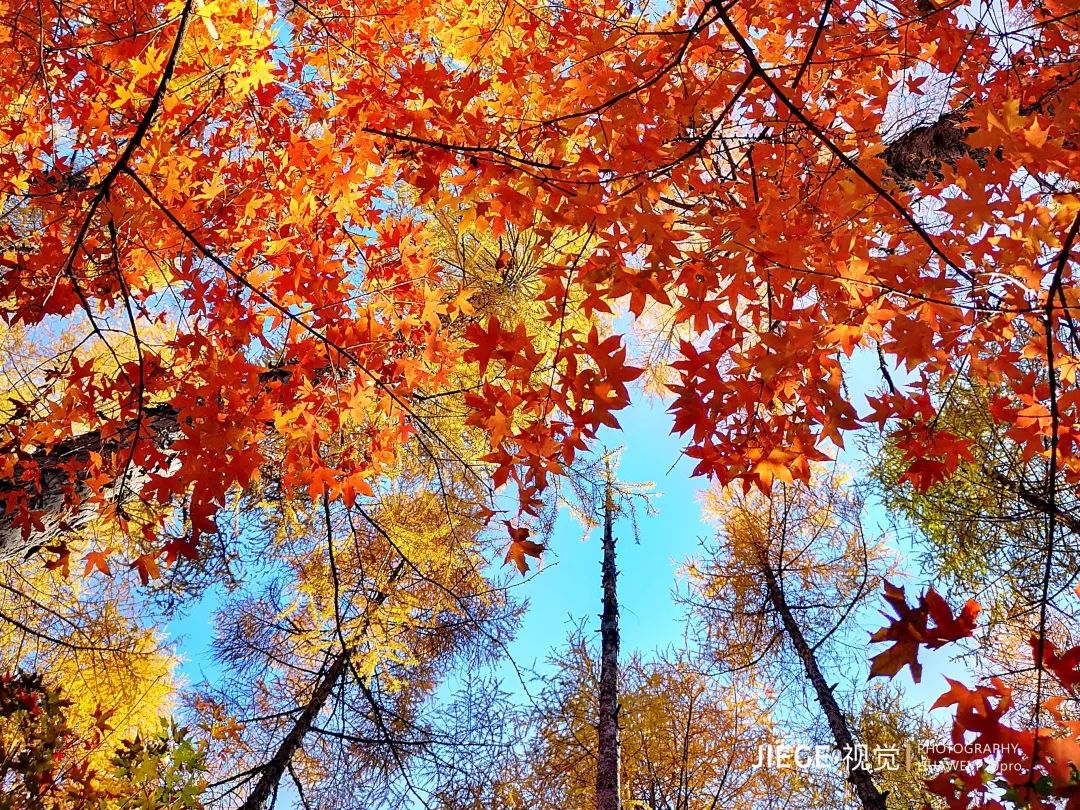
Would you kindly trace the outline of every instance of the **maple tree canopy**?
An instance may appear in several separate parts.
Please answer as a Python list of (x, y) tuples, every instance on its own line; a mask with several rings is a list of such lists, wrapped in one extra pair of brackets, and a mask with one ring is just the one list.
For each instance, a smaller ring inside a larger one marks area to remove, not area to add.
[[(635, 378), (617, 333), (606, 337), (565, 323), (568, 296), (586, 313), (669, 305), (687, 332), (675, 350), (672, 412), (702, 475), (760, 483), (801, 478), (860, 422), (900, 426), (913, 477), (926, 486), (948, 475), (966, 452), (964, 441), (935, 429), (928, 384), (961, 368), (995, 388), (994, 412), (1029, 453), (1043, 453), (1049, 435), (1064, 482), (1076, 482), (1071, 250), (1080, 223), (1074, 195), (1077, 21), (1063, 2), (1011, 4), (1004, 33), (966, 6), (878, 8), (842, 1), (822, 10), (787, 3), (694, 3), (649, 20), (617, 1), (556, 6), (395, 2), (371, 16), (364, 5), (189, 3), (4, 5), (2, 168), (4, 202), (2, 311), (7, 322), (45, 326), (53, 316), (79, 316), (92, 354), (75, 351), (40, 371), (42, 386), (32, 401), (16, 403), (4, 427), (6, 503), (24, 531), (40, 524), (29, 490), (66, 478), (70, 497), (108, 501), (136, 467), (150, 474), (139, 495), (159, 503), (186, 496), (195, 528), (202, 530), (230, 487), (247, 485), (268, 457), (264, 436), (274, 434), (288, 487), (352, 500), (411, 437), (438, 453), (448, 441), (426, 420), (421, 403), (446, 391), (452, 362), (476, 363), (480, 379), (466, 397), (470, 423), (490, 432), (494, 481), (517, 480), (528, 508), (537, 490), (628, 402), (627, 383)], [(552, 353), (530, 350), (531, 330), (492, 318), (448, 328), (473, 312), (467, 295), (425, 246), (425, 211), (462, 210), (461, 226), (498, 236), (511, 226), (531, 231), (541, 245), (574, 232), (591, 236), (578, 253), (544, 267), (538, 295), (560, 340)], [(846, 395), (843, 357), (866, 345), (914, 375), (858, 415)], [(922, 103), (928, 124), (903, 133), (900, 97)], [(72, 452), (64, 443), (89, 434), (99, 446)], [(1051, 354), (1055, 374), (1032, 370)]]
[[(146, 583), (179, 557), (191, 557), (230, 493), (273, 475), (285, 493), (351, 506), (416, 451), (494, 490), (511, 483), (524, 514), (537, 511), (542, 491), (632, 399), (632, 333), (651, 319), (669, 318), (670, 412), (700, 476), (759, 488), (810, 480), (815, 463), (833, 456), (851, 430), (872, 425), (888, 432), (905, 459), (904, 481), (928, 490), (974, 458), (971, 440), (939, 423), (940, 392), (960, 373), (990, 393), (989, 413), (1028, 459), (1045, 459), (1047, 508), (1080, 483), (1076, 244), (1080, 228), (1080, 18), (1072, 0), (1011, 0), (999, 3), (725, 0), (679, 2), (659, 13), (619, 0), (530, 3), (477, 0), (287, 0), (82, 0), (72, 3), (0, 0), (0, 316), (43, 340), (66, 328), (66, 343), (11, 393), (0, 429), (0, 555), (15, 559), (47, 543), (50, 565), (68, 567), (65, 531), (102, 520), (142, 543), (140, 555), (124, 560)], [(494, 266), (506, 278), (526, 259), (537, 265), (524, 312), (493, 311), (449, 262), (437, 230), (449, 220), (457, 232), (500, 245)], [(967, 627), (934, 601), (914, 610), (899, 596), (903, 625), (880, 636), (900, 644), (877, 670), (898, 671), (932, 618), (941, 645)], [(541, 548), (512, 524), (509, 560), (522, 569)], [(168, 540), (161, 530), (169, 510), (182, 510), (191, 532)], [(851, 379), (852, 357), (877, 354), (875, 380)], [(92, 547), (83, 559), (87, 572), (109, 572), (111, 548)], [(1039, 632), (1037, 661), (1062, 666)], [(853, 392), (881, 387), (861, 414)], [(503, 249), (511, 234), (528, 234), (524, 248)]]

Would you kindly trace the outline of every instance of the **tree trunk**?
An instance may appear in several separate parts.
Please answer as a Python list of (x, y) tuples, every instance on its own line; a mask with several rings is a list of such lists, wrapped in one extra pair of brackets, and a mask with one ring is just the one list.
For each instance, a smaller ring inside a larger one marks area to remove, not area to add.
[(871, 774), (860, 760), (849, 725), (819, 667), (814, 652), (807, 642), (787, 602), (775, 573), (768, 561), (762, 561), (762, 572), (765, 578), (769, 600), (781, 618), (784, 629), (804, 667), (807, 676), (816, 694), (817, 699), (826, 717), (837, 747), (847, 757), (848, 777), (864, 810), (887, 810), (886, 795), (879, 791), (875, 785)]
[(943, 164), (954, 166), (961, 157), (969, 156), (977, 160), (983, 160), (986, 150), (972, 149), (967, 143), (967, 138), (975, 129), (967, 124), (970, 103), (958, 109), (944, 114), (932, 123), (911, 129), (885, 147), (881, 155), (888, 168), (888, 172), (902, 188), (911, 189), (915, 183), (922, 182), (932, 175), (939, 181), (945, 178), (942, 169)]
[[(139, 419), (133, 419), (114, 434), (104, 437), (96, 429), (58, 443), (48, 450), (29, 454), (9, 447), (0, 450), (17, 454), (16, 475), (7, 480), (0, 480), (0, 563), (26, 557), (39, 547), (57, 543), (67, 535), (84, 528), (99, 515), (96, 505), (85, 500), (89, 493), (85, 469), (92, 451), (104, 456), (129, 453), (133, 441), (150, 442), (164, 455), (166, 468), (175, 463), (176, 455), (170, 446), (180, 435), (180, 413), (171, 404), (159, 404), (145, 408)], [(133, 464), (127, 471), (121, 494), (119, 482), (105, 488), (105, 496), (114, 498), (122, 494), (121, 505), (137, 500), (142, 489), (149, 481), (151, 472)], [(5, 495), (25, 496), (30, 509), (37, 514), (40, 528), (25, 533), (5, 510)], [(264, 384), (287, 381), (292, 373), (281, 367), (271, 367), (259, 373), (259, 380)], [(41, 481), (38, 489), (32, 481), (23, 481), (18, 476), (28, 469), (36, 472)], [(168, 469), (157, 469), (159, 475), (168, 473)]]
[(597, 810), (620, 810), (621, 804), (619, 733), (618, 677), (619, 634), (616, 578), (615, 539), (613, 535), (613, 505), (610, 472), (605, 491), (602, 574), (603, 607), (601, 617), (601, 665), (599, 691), (598, 736), (598, 755), (596, 789)]
[[(266, 801), (277, 788), (293, 757), (299, 749), (321, 710), (329, 698), (334, 687), (349, 667), (352, 648), (343, 648), (334, 658), (329, 668), (319, 679), (305, 708), (279, 746), (273, 757), (262, 766), (259, 781), (239, 810), (261, 810)], [(387, 586), (392, 585), (401, 577), (406, 567), (406, 560), (402, 557), (391, 571), (387, 579)], [(378, 609), (389, 597), (389, 590), (379, 589), (369, 606)], [(371, 616), (369, 612), (358, 635), (363, 636), (370, 628)], [(370, 701), (370, 693), (365, 693)]]
[(341, 650), (336, 656), (320, 678), (307, 704), (288, 733), (283, 739), (272, 758), (263, 766), (257, 783), (239, 810), (261, 810), (277, 787), (280, 781), (315, 720), (329, 698), (334, 688), (344, 673), (349, 661), (349, 651)]
[[(20, 457), (39, 475), (40, 487), (35, 493), (33, 483), (20, 481), (0, 481), (0, 563), (26, 557), (38, 547), (59, 543), (69, 534), (85, 528), (98, 514), (97, 505), (85, 499), (90, 493), (80, 472), (89, 462), (91, 451), (103, 455), (128, 452), (138, 430), (140, 441), (152, 441), (158, 450), (166, 450), (179, 434), (178, 412), (172, 406), (164, 405), (146, 409), (139, 424), (133, 420), (130, 427), (110, 439), (103, 439), (99, 431), (92, 431), (59, 443), (48, 451)], [(26, 533), (4, 510), (5, 494), (28, 495), (28, 507), (38, 515), (38, 528)], [(123, 501), (131, 503), (149, 481), (149, 472), (132, 464), (123, 483)], [(105, 497), (117, 497), (120, 483), (105, 489)], [(73, 493), (79, 505), (71, 506), (66, 497), (66, 493)], [(17, 472), (27, 466), (17, 462)]]

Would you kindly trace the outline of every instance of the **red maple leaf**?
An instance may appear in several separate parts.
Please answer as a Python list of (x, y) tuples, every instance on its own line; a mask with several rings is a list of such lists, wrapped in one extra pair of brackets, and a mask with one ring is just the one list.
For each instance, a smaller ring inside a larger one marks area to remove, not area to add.
[(918, 662), (918, 649), (920, 645), (935, 649), (949, 643), (972, 635), (980, 608), (977, 602), (969, 600), (955, 617), (945, 600), (932, 588), (920, 597), (916, 606), (907, 603), (903, 588), (886, 581), (884, 585), (884, 597), (896, 614), (896, 619), (882, 612), (891, 623), (871, 634), (871, 642), (893, 642), (892, 646), (871, 658), (870, 677), (893, 677), (905, 666), (909, 666), (914, 682), (920, 682), (922, 665)]
[(513, 563), (524, 577), (529, 567), (526, 557), (533, 557), (538, 559), (545, 549), (545, 545), (528, 540), (530, 529), (523, 527), (516, 527), (504, 519), (503, 523), (507, 526), (511, 541), (503, 563)]

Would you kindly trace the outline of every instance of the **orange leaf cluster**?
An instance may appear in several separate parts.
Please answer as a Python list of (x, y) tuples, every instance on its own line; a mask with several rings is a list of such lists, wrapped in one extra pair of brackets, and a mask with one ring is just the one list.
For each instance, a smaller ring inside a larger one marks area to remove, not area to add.
[(870, 676), (893, 677), (905, 666), (909, 667), (914, 681), (919, 682), (921, 678), (921, 665), (918, 661), (918, 647), (923, 646), (935, 649), (973, 634), (980, 606), (970, 599), (955, 616), (947, 602), (932, 588), (922, 595), (914, 607), (908, 604), (903, 588), (886, 581), (884, 587), (884, 598), (896, 614), (895, 619), (883, 612), (891, 623), (871, 634), (871, 642), (893, 642), (889, 648), (873, 657)]
[[(86, 340), (36, 373), (37, 389), (0, 426), (0, 500), (27, 537), (46, 528), (34, 498), (43, 487), (63, 491), (67, 505), (110, 515), (114, 485), (140, 470), (139, 494), (147, 503), (185, 507), (194, 531), (209, 532), (228, 491), (254, 488), (273, 466), (284, 492), (355, 503), (420, 440), (433, 452), (450, 455), (428, 404), (459, 396), (467, 426), (486, 435), (489, 480), (517, 485), (522, 510), (536, 512), (540, 492), (632, 399), (631, 332), (658, 311), (667, 317), (672, 422), (701, 476), (768, 489), (774, 481), (805, 481), (853, 429), (901, 424), (911, 481), (924, 489), (948, 476), (969, 454), (962, 439), (933, 430), (925, 390), (941, 390), (959, 369), (996, 391), (996, 414), (1029, 459), (1044, 452), (1053, 431), (1063, 482), (1080, 485), (1080, 351), (1067, 336), (1074, 306), (1080, 88), (1074, 74), (1080, 36), (1065, 3), (1019, 0), (1011, 6), (1034, 33), (1017, 39), (949, 4), (879, 6), (836, 0), (823, 23), (819, 9), (791, 0), (677, 3), (654, 17), (617, 0), (499, 8), (453, 0), (389, 0), (374, 18), (361, 0), (331, 0), (321, 9), (233, 0), (212, 3), (86, 0), (74, 24), (65, 5), (0, 4), (0, 189), (7, 214), (0, 223), (0, 318), (43, 331), (62, 318)], [(427, 229), (436, 212), (452, 212), (461, 232), (481, 240), (526, 233), (533, 257), (555, 253), (524, 286), (513, 277), (517, 256), (500, 244), (489, 258), (505, 283), (537, 305), (530, 318), (486, 311)], [(880, 352), (885, 394), (859, 415), (851, 391), (853, 361), (866, 350)], [(941, 119), (885, 139), (897, 96), (931, 97)], [(1054, 355), (1055, 381), (1031, 369)], [(612, 312), (609, 332), (581, 325)], [(919, 380), (896, 386), (890, 366)], [(555, 347), (539, 345), (540, 326), (555, 335)]]
[(511, 540), (505, 559), (505, 563), (512, 563), (524, 577), (530, 567), (525, 557), (531, 557), (539, 559), (545, 548), (543, 544), (538, 543), (529, 540), (530, 530), (524, 527), (515, 527), (508, 521), (503, 521), (508, 529)]

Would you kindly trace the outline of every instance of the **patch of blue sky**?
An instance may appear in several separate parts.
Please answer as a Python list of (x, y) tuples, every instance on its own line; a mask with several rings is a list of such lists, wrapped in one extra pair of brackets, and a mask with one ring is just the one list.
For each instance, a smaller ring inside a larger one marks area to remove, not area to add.
[[(652, 481), (656, 486), (655, 514), (639, 513), (639, 541), (635, 541), (625, 521), (617, 527), (622, 646), (624, 656), (636, 651), (646, 655), (670, 646), (693, 645), (684, 608), (673, 595), (686, 587), (680, 572), (686, 561), (700, 553), (702, 540), (714, 534), (715, 528), (702, 521), (700, 497), (709, 482), (692, 476), (693, 462), (682, 454), (684, 439), (671, 434), (671, 418), (662, 399), (642, 398), (619, 415), (622, 431), (605, 430), (600, 441), (610, 447), (625, 446), (618, 472), (624, 481)], [(599, 628), (601, 551), (597, 531), (582, 539), (583, 527), (563, 509), (559, 514), (542, 570), (514, 590), (530, 602), (510, 651), (520, 669), (549, 673), (548, 657), (579, 627), (595, 637)], [(864, 508), (864, 527), (871, 538), (885, 536), (901, 557), (901, 571), (910, 576), (909, 590), (914, 598), (925, 584), (915, 564), (910, 531), (893, 532), (895, 521), (877, 499), (869, 498)], [(854, 618), (846, 641), (853, 646), (845, 670), (851, 681), (866, 681), (869, 653), (881, 651), (868, 645), (869, 632), (885, 623), (878, 611), (885, 603), (873, 598)], [(928, 707), (946, 687), (941, 676), (962, 677), (964, 670), (952, 662), (947, 651), (924, 653), (924, 676), (921, 684), (913, 687), (906, 673), (900, 675), (910, 705)], [(866, 398), (883, 385), (876, 352), (859, 349), (846, 363), (849, 397), (860, 414), (868, 412)], [(865, 474), (867, 464), (856, 441), (850, 441), (835, 457), (857, 477)], [(506, 665), (500, 669), (508, 691), (522, 693), (515, 669)], [(892, 368), (889, 373), (900, 386), (910, 377), (902, 369)]]

